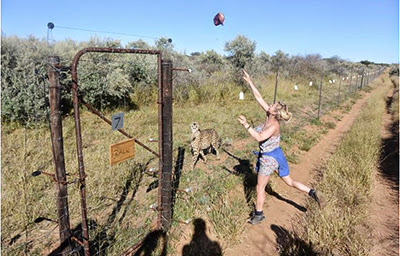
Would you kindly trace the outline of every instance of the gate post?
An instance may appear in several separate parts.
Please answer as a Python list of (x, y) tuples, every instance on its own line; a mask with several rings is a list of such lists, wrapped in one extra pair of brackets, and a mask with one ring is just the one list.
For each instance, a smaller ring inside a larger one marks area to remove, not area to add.
[(60, 239), (60, 248), (63, 255), (67, 255), (71, 250), (71, 235), (69, 218), (68, 201), (67, 184), (65, 166), (63, 147), (62, 122), (60, 111), (60, 105), (61, 98), (59, 77), (60, 73), (58, 69), (60, 66), (60, 58), (57, 56), (53, 56), (49, 58), (48, 77), (50, 86), (49, 93), (50, 115), (50, 122), (51, 138), (54, 164), (55, 166), (57, 186), (57, 201), (58, 219)]
[(159, 117), (161, 122), (159, 122), (159, 146), (160, 150), (159, 173), (159, 192), (158, 205), (160, 213), (159, 216), (159, 224), (164, 230), (168, 230), (171, 224), (172, 186), (172, 119), (172, 61), (168, 60), (161, 60), (161, 90), (159, 94)]

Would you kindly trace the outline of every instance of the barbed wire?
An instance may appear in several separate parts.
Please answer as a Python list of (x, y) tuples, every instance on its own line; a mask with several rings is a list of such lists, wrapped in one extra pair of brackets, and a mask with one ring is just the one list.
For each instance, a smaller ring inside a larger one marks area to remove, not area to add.
[(147, 36), (134, 34), (125, 33), (109, 31), (97, 30), (83, 28), (79, 28), (63, 26), (58, 26), (57, 24), (56, 28), (81, 31), (98, 33), (109, 34), (119, 35), (135, 37), (141, 37), (145, 38), (158, 39), (158, 37), (151, 36)]

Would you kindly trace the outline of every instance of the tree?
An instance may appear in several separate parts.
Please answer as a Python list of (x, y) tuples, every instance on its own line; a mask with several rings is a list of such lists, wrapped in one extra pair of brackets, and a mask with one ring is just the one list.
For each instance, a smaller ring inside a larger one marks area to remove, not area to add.
[(278, 50), (275, 54), (275, 55), (271, 57), (272, 68), (275, 72), (279, 72), (279, 70), (287, 65), (289, 61), (289, 55), (280, 50)]
[(160, 37), (162, 38), (156, 39), (155, 44), (157, 49), (161, 51), (162, 51), (164, 58), (169, 59), (173, 58), (172, 57), (174, 45), (172, 43), (172, 39), (168, 39), (164, 37)]
[(200, 62), (203, 69), (209, 74), (210, 74), (221, 69), (224, 62), (223, 58), (218, 53), (213, 50), (210, 50), (200, 55)]
[(35, 37), (31, 36), (26, 39), (21, 39), (17, 37), (6, 37), (2, 35), (1, 60), (1, 100), (1, 114), (3, 121), (14, 121), (25, 124), (32, 121), (45, 120), (46, 114), (46, 101), (47, 93), (46, 74), (48, 53), (47, 50), (47, 43), (43, 40), (39, 40)]
[(364, 61), (360, 61), (360, 63), (368, 67), (370, 64), (374, 64), (374, 62), (371, 62), (367, 60), (362, 60)]
[(228, 52), (229, 54), (228, 58), (232, 63), (235, 68), (239, 70), (244, 68), (246, 64), (254, 58), (254, 54), (256, 47), (256, 42), (251, 40), (246, 37), (242, 35), (239, 35), (233, 40), (229, 42), (226, 42), (224, 50)]
[(150, 48), (149, 44), (148, 44), (144, 41), (141, 39), (139, 39), (139, 40), (131, 42), (129, 42), (126, 46), (126, 48), (133, 49), (148, 49)]
[(253, 74), (262, 75), (269, 75), (271, 71), (271, 59), (270, 55), (269, 55), (263, 51), (261, 51), (261, 53), (255, 56), (252, 60), (249, 65), (246, 65), (245, 70)]

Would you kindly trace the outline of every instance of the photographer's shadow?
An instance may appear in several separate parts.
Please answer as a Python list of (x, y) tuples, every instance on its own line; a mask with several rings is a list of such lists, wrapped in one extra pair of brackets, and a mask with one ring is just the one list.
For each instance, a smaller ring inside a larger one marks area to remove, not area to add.
[(183, 247), (182, 252), (182, 256), (222, 256), (222, 251), (221, 247), (218, 242), (209, 239), (206, 233), (206, 222), (202, 219), (198, 218), (193, 221), (194, 231), (191, 242)]

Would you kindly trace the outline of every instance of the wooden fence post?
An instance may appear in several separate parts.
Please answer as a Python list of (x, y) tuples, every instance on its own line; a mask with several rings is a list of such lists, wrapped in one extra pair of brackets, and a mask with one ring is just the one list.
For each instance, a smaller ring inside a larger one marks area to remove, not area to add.
[(58, 219), (60, 239), (60, 248), (63, 255), (67, 255), (71, 250), (71, 235), (69, 217), (67, 183), (65, 165), (63, 147), (62, 120), (60, 108), (61, 102), (61, 97), (59, 77), (60, 58), (57, 56), (53, 56), (49, 58), (48, 76), (50, 87), (49, 92), (50, 114), (50, 121), (51, 137), (53, 156), (56, 174), (57, 188), (57, 201)]

